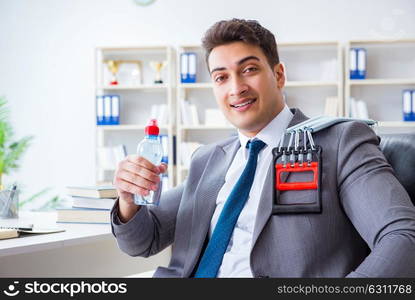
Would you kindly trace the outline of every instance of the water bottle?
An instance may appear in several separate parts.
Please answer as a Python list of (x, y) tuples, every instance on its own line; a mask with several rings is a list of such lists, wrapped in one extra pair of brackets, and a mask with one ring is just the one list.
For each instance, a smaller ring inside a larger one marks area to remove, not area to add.
[[(138, 144), (137, 149), (137, 155), (145, 158), (153, 164), (157, 166), (161, 163), (162, 156), (163, 150), (158, 136), (159, 134), (159, 129), (156, 119), (151, 119), (149, 123), (145, 128), (145, 136), (143, 140)], [(150, 190), (148, 196), (143, 196), (135, 194), (134, 197), (134, 203), (137, 205), (158, 205), (158, 201), (153, 203), (153, 197), (154, 191)]]

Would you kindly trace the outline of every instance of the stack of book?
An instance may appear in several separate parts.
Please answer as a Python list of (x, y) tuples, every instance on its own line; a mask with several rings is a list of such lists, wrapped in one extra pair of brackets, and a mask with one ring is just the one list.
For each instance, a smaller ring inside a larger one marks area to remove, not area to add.
[(57, 208), (57, 223), (83, 223), (106, 224), (110, 224), (110, 211), (114, 204), (117, 197), (118, 197), (116, 189), (112, 186), (69, 186), (67, 189), (67, 193), (72, 199), (72, 206), (67, 208)]

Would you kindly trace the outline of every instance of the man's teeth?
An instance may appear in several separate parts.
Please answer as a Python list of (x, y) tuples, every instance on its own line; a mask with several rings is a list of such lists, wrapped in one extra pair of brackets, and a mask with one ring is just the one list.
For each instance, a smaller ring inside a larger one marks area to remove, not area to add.
[(232, 105), (237, 108), (253, 103), (255, 99), (251, 99), (253, 100), (250, 100), (246, 102), (236, 105)]

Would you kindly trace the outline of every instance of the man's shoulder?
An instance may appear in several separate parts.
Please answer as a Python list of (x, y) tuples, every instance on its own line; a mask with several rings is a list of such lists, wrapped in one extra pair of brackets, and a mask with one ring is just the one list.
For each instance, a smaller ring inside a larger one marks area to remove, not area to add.
[(321, 130), (312, 134), (314, 139), (327, 143), (338, 145), (353, 142), (367, 142), (375, 144), (379, 144), (380, 140), (376, 133), (370, 126), (363, 122), (352, 120), (354, 121), (349, 121), (341, 122), (327, 128)]
[(226, 148), (234, 143), (238, 142), (238, 135), (236, 134), (229, 137), (225, 138), (213, 143), (202, 145), (204, 146), (199, 147), (195, 153), (193, 158), (202, 157), (209, 155), (218, 147), (223, 149)]

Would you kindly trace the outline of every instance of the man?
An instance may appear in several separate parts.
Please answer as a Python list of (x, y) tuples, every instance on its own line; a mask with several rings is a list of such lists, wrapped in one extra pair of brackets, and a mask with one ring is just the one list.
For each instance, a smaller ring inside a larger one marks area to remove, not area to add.
[[(214, 86), (214, 92), (218, 105), (227, 119), (238, 128), (238, 135), (198, 149), (193, 156), (188, 177), (183, 184), (162, 194), (159, 207), (136, 206), (131, 198), (133, 194), (147, 195), (148, 190), (158, 191), (159, 174), (166, 171), (166, 165), (154, 166), (143, 158), (132, 155), (119, 164), (114, 181), (120, 197), (112, 212), (112, 228), (120, 248), (129, 255), (148, 257), (173, 244), (172, 257), (168, 268), (158, 268), (155, 277), (386, 277), (415, 276), (415, 209), (403, 187), (399, 183), (378, 147), (379, 140), (367, 125), (357, 122), (340, 123), (313, 134), (315, 143), (323, 148), (321, 189), (322, 213), (272, 214), (273, 193), (272, 152), (286, 128), (308, 119), (297, 109), (288, 109), (283, 100), (282, 91), (285, 82), (284, 67), (279, 61), (274, 35), (255, 21), (234, 20), (217, 22), (207, 32), (203, 40), (209, 70)], [(280, 201), (285, 204), (306, 203), (315, 199), (315, 190), (281, 192)]]

